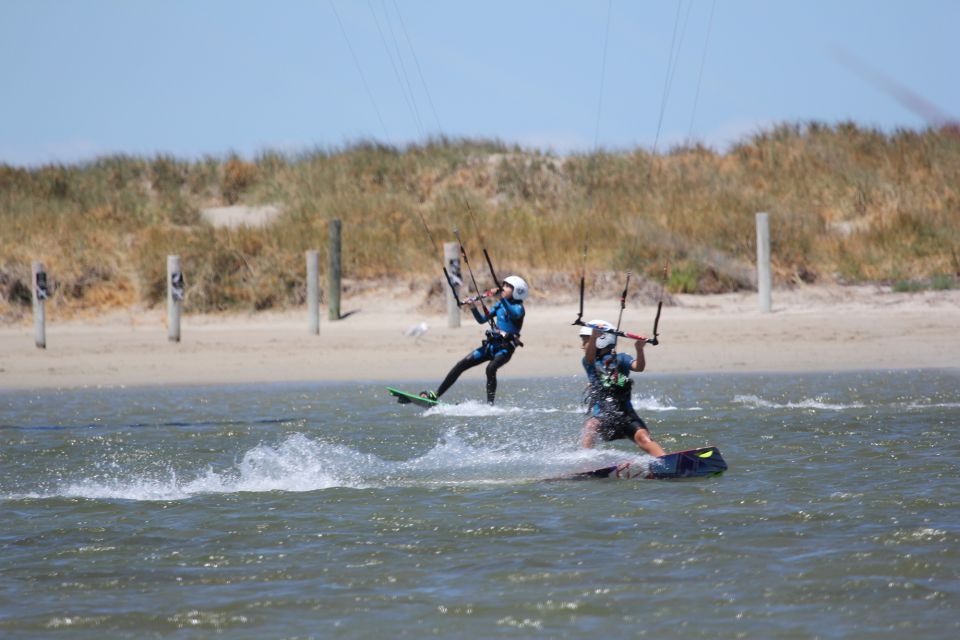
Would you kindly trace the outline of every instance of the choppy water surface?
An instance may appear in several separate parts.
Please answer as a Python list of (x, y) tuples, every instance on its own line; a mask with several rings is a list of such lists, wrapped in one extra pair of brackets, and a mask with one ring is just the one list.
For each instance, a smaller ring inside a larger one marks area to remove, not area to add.
[[(623, 441), (589, 451), (579, 450), (580, 379), (502, 380), (498, 407), (472, 402), (427, 411), (394, 403), (380, 385), (304, 385), (88, 390), (0, 394), (0, 636), (12, 638), (195, 637), (268, 638), (387, 637), (954, 638), (960, 630), (960, 370), (797, 375), (643, 376), (634, 401), (667, 451), (717, 444), (731, 467), (722, 477), (691, 481), (547, 481), (562, 474), (643, 456)], [(464, 379), (450, 394), (452, 400), (483, 397), (480, 381)]]

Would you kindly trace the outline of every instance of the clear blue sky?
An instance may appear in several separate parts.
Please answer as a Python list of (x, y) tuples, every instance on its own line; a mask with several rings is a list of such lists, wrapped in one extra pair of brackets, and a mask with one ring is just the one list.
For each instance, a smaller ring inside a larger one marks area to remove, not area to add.
[(924, 117), (898, 100), (891, 87), (902, 86), (955, 119), (960, 117), (960, 1), (948, 0), (588, 0), (310, 0), (0, 0), (0, 162), (18, 165), (80, 161), (111, 153), (170, 154), (186, 159), (236, 152), (248, 157), (264, 149), (291, 151), (338, 147), (365, 138), (401, 145), (435, 135), (482, 137), (560, 152), (641, 147), (663, 149), (690, 138), (720, 149), (754, 131), (782, 121), (852, 121), (884, 129), (925, 127)]

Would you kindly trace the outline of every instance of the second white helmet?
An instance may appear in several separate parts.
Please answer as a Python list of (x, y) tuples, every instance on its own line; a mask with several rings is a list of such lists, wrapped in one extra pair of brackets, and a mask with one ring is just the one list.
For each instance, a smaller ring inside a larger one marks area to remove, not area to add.
[(509, 276), (504, 279), (504, 283), (511, 285), (513, 288), (513, 292), (512, 297), (516, 300), (523, 301), (528, 297), (529, 291), (528, 285), (523, 279), (518, 276)]

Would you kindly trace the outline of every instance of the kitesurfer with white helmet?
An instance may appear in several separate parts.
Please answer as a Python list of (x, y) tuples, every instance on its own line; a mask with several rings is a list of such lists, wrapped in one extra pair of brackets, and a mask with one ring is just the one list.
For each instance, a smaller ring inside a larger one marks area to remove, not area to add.
[(602, 332), (596, 327), (613, 330), (613, 325), (603, 320), (593, 320), (580, 329), (582, 347), (585, 352), (582, 363), (589, 381), (588, 394), (588, 418), (583, 425), (581, 442), (583, 447), (592, 448), (598, 435), (605, 441), (627, 438), (632, 440), (642, 449), (652, 456), (661, 456), (665, 453), (660, 445), (650, 437), (649, 431), (642, 419), (637, 415), (631, 400), (632, 381), (630, 377), (631, 372), (641, 372), (645, 369), (644, 340), (635, 340), (636, 357), (615, 351), (617, 336), (612, 333)]
[(454, 365), (436, 391), (423, 391), (419, 395), (432, 399), (437, 399), (447, 391), (464, 371), (487, 361), (486, 374), (486, 391), (488, 403), (494, 404), (497, 387), (497, 371), (510, 360), (516, 348), (523, 345), (520, 341), (520, 334), (525, 315), (524, 300), (528, 297), (529, 289), (527, 283), (519, 276), (513, 275), (504, 279), (497, 295), (499, 299), (487, 313), (483, 313), (481, 299), (479, 295), (473, 302), (472, 313), (479, 324), (490, 322), (491, 326), (481, 346)]

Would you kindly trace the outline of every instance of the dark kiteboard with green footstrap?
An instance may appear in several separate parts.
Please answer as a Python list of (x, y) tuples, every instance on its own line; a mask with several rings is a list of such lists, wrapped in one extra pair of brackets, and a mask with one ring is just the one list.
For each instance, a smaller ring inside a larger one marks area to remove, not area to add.
[(571, 480), (582, 480), (599, 478), (618, 479), (674, 479), (708, 477), (722, 474), (728, 467), (718, 448), (713, 446), (665, 454), (655, 459), (647, 465), (641, 463), (627, 462), (587, 471), (570, 474), (556, 479)]

